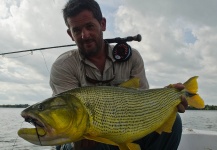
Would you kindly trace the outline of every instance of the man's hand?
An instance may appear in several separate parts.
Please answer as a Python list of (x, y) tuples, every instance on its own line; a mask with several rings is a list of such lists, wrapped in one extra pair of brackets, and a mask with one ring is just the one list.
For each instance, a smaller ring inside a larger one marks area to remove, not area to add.
[[(177, 106), (178, 112), (183, 113), (184, 113), (186, 108), (188, 107), (188, 103), (185, 97), (183, 96), (181, 96), (181, 103)], [(167, 88), (171, 88), (172, 87), (177, 89), (181, 91), (182, 90), (186, 87), (181, 83), (177, 83), (175, 84), (171, 84), (168, 86), (167, 87)]]

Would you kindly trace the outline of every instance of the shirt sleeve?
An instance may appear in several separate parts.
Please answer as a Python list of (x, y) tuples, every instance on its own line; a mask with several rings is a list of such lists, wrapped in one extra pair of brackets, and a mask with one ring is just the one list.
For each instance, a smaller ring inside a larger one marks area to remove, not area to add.
[(132, 59), (133, 63), (131, 73), (131, 77), (136, 77), (140, 78), (140, 89), (149, 89), (149, 85), (148, 81), (146, 77), (145, 69), (143, 60), (140, 54), (137, 50), (133, 49)]
[(53, 95), (55, 95), (79, 86), (78, 80), (76, 78), (75, 74), (73, 74), (73, 70), (69, 68), (69, 66), (65, 63), (58, 64), (56, 61), (52, 66), (51, 70), (50, 79), (50, 86), (53, 92)]

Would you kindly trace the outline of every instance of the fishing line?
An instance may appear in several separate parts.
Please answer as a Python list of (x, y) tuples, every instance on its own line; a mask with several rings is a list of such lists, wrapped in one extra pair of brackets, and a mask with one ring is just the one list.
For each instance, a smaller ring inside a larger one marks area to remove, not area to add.
[(25, 119), (25, 121), (31, 123), (29, 124), (33, 124), (35, 126), (36, 132), (40, 145), (43, 146), (41, 142), (40, 137), (42, 137), (46, 135), (47, 134), (41, 135), (39, 135), (36, 121), (34, 120), (36, 119), (29, 118), (27, 119)]
[[(12, 150), (14, 149), (16, 143), (19, 136), (17, 134), (17, 136), (14, 143), (12, 147)], [(21, 128), (24, 122), (25, 122), (24, 120), (21, 124), (20, 128)]]
[(41, 54), (42, 54), (45, 65), (48, 72), (49, 73), (50, 72), (48, 68), (47, 63), (44, 56), (43, 52), (40, 50)]
[[(40, 99), (44, 99), (44, 98), (41, 93), (40, 93), (34, 89), (30, 86), (26, 84), (22, 84), (20, 83), (23, 87), (27, 87), (28, 89), (29, 90), (33, 92), (33, 93), (37, 93), (34, 95), (37, 95)], [(35, 85), (35, 84), (34, 83), (34, 85)], [(37, 85), (37, 84), (36, 83), (36, 85)]]
[[(24, 55), (13, 57), (5, 57), (5, 55), (2, 55), (3, 58), (19, 58), (24, 57), (29, 55), (33, 55), (33, 51), (32, 51), (29, 53)], [(46, 60), (42, 51), (40, 50), (42, 56), (45, 64), (46, 70), (47, 68), (48, 74), (50, 72), (48, 68)]]
[(35, 127), (38, 139), (41, 146), (42, 146), (41, 140), (40, 139), (40, 135), (39, 135), (37, 127), (35, 122), (33, 120), (33, 123)]

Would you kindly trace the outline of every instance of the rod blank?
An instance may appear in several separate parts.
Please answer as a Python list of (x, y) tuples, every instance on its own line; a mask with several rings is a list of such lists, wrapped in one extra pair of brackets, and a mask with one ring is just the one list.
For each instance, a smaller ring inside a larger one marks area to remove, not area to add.
[[(140, 42), (142, 38), (140, 34), (139, 34), (135, 36), (129, 36), (124, 38), (116, 37), (118, 38), (109, 39), (105, 39), (106, 42), (111, 43), (116, 43), (125, 42), (136, 41)], [(64, 45), (58, 46), (48, 47), (33, 49), (25, 50), (17, 51), (2, 53), (0, 55), (3, 55), (12, 54), (26, 52), (31, 52), (41, 50), (51, 49), (65, 47), (76, 46), (76, 44), (73, 44), (69, 45)]]

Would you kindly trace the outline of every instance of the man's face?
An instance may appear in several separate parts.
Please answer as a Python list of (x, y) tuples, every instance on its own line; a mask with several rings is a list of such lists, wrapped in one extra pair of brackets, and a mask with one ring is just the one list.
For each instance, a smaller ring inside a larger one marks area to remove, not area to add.
[(69, 25), (68, 33), (74, 42), (75, 41), (81, 53), (88, 57), (88, 56), (92, 56), (96, 55), (99, 51), (103, 49), (103, 35), (102, 31), (105, 31), (106, 25), (106, 21), (104, 17), (101, 22), (99, 22), (94, 18), (93, 13), (87, 10), (84, 10), (76, 16), (67, 18), (67, 21)]

